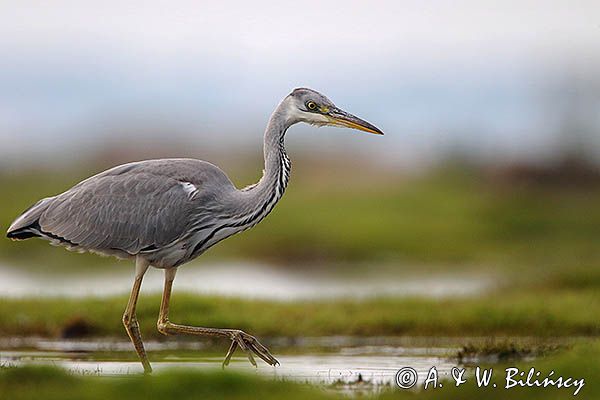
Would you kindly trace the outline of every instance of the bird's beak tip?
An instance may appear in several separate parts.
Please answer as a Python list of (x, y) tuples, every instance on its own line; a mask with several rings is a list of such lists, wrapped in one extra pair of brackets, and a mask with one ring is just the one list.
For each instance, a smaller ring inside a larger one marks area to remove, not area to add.
[(331, 121), (332, 121), (332, 125), (342, 126), (347, 127), (353, 129), (359, 130), (378, 135), (384, 135), (384, 133), (378, 128), (368, 122), (357, 117), (351, 114), (339, 110), (337, 114), (329, 116)]
[(384, 133), (378, 130), (377, 131), (375, 130), (363, 130), (363, 131), (374, 134), (374, 135), (383, 136), (384, 136)]

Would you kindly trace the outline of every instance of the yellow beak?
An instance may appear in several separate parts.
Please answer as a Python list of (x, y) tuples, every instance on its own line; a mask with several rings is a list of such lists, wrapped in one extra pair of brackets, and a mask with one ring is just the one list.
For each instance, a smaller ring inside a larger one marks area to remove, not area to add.
[(385, 134), (381, 130), (368, 122), (342, 110), (336, 108), (330, 110), (327, 114), (331, 125), (337, 126), (341, 126), (363, 131), (368, 132), (374, 134), (381, 135)]

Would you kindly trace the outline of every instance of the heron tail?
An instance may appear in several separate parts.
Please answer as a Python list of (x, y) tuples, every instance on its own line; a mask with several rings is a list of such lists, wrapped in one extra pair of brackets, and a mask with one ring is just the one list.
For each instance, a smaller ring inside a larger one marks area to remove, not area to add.
[(42, 236), (40, 232), (39, 219), (42, 214), (47, 208), (52, 198), (44, 198), (23, 212), (8, 228), (6, 236), (13, 240), (24, 240), (29, 238)]

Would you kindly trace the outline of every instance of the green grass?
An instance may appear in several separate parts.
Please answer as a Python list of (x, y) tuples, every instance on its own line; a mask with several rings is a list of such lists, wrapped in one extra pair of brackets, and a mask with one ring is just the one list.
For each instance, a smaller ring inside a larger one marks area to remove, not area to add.
[(250, 398), (265, 399), (330, 399), (334, 397), (316, 388), (282, 381), (262, 379), (255, 376), (237, 374), (226, 372), (195, 372), (181, 370), (155, 374), (151, 376), (134, 376), (123, 378), (76, 377), (54, 368), (29, 368), (7, 368), (0, 372), (0, 391), (4, 398), (13, 400), (28, 399), (60, 400), (131, 399), (176, 399), (180, 400), (191, 399), (246, 399)]
[[(217, 371), (205, 371), (173, 370), (146, 376), (141, 375), (118, 378), (70, 375), (60, 369), (44, 367), (0, 368), (0, 392), (3, 398), (15, 400), (35, 399), (54, 400), (94, 400), (118, 398), (137, 399), (247, 399), (251, 398), (270, 399), (347, 399), (348, 397), (316, 387), (282, 380), (270, 380), (254, 375), (246, 375)], [(404, 391), (392, 386), (379, 394), (369, 395), (374, 399), (468, 399), (562, 399), (573, 398), (573, 389), (551, 387), (545, 388), (512, 388), (508, 390), (502, 388), (504, 368), (515, 365), (493, 365), (497, 388), (477, 388), (473, 379), (473, 371), (469, 369), (466, 374), (468, 382), (457, 388), (447, 380), (441, 388), (416, 391)], [(532, 362), (519, 362), (516, 367), (525, 371), (532, 367), (544, 374), (554, 370), (556, 376), (584, 378), (586, 383), (576, 398), (585, 399), (596, 399), (600, 397), (598, 373), (600, 369), (600, 345), (597, 341), (580, 345)]]
[[(438, 300), (417, 298), (288, 302), (246, 300), (178, 294), (172, 298), (171, 319), (175, 322), (203, 326), (240, 328), (261, 337), (287, 336), (294, 337), (333, 335), (379, 336), (386, 335), (478, 336), (483, 335), (512, 335), (550, 337), (555, 336), (589, 336), (600, 335), (600, 292), (595, 289), (568, 289), (532, 289), (521, 291), (491, 293), (481, 298), (449, 299)], [(59, 337), (74, 321), (87, 327), (92, 336), (126, 337), (120, 320), (127, 298), (121, 296), (110, 298), (63, 299), (59, 298), (3, 299), (0, 303), (0, 336), (25, 336), (38, 335), (50, 337)], [(160, 301), (158, 296), (142, 296), (138, 308), (138, 316), (144, 338), (160, 338), (155, 326)]]

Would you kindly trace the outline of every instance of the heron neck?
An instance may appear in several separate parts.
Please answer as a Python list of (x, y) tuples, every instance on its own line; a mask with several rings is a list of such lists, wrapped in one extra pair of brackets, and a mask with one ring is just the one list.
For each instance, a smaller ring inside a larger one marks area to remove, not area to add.
[(263, 175), (258, 183), (248, 188), (249, 201), (253, 208), (259, 209), (265, 209), (268, 213), (275, 204), (282, 196), (288, 183), (291, 164), (284, 147), (284, 139), (287, 129), (293, 124), (287, 116), (287, 105), (284, 100), (277, 108), (274, 112), (269, 121), (264, 136), (264, 143), (263, 147), (264, 155), (264, 166)]
[(275, 184), (281, 172), (286, 169), (286, 164), (289, 164), (289, 160), (285, 151), (284, 142), (286, 130), (291, 126), (280, 106), (276, 110), (270, 119), (265, 131), (263, 148), (264, 156), (264, 172), (263, 176), (259, 182), (259, 185), (263, 183), (270, 188)]

